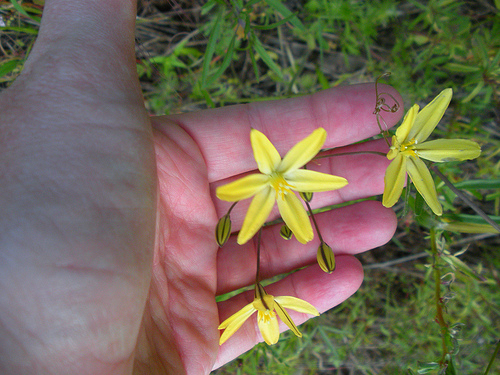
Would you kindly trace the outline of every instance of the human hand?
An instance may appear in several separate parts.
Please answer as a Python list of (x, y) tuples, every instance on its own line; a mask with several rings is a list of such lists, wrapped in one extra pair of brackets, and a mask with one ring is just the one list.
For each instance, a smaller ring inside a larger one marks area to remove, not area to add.
[[(249, 138), (250, 126), (263, 131), (282, 154), (317, 127), (323, 127), (329, 132), (325, 147), (346, 146), (340, 151), (387, 150), (382, 140), (354, 146), (347, 146), (379, 132), (373, 113), (375, 94), (373, 84), (339, 88), (300, 98), (239, 106), (173, 116), (150, 118), (145, 113), (135, 71), (133, 38), (134, 8), (130, 1), (47, 1), (40, 35), (21, 76), (1, 97), (0, 123), (0, 244), (2, 261), (0, 265), (0, 369), (2, 373), (103, 373), (206, 373), (236, 357), (261, 340), (254, 320), (248, 322), (219, 349), (217, 325), (252, 299), (251, 291), (217, 304), (214, 296), (254, 283), (255, 245), (252, 241), (240, 247), (233, 238), (220, 250), (214, 240), (214, 226), (229, 204), (215, 199), (214, 188), (239, 174), (255, 169)], [(322, 312), (347, 299), (359, 286), (362, 279), (362, 267), (352, 255), (381, 245), (391, 238), (396, 224), (393, 212), (370, 200), (317, 216), (324, 238), (337, 254), (337, 270), (328, 276), (315, 265), (317, 240), (305, 245), (281, 240), (278, 227), (267, 227), (263, 234), (261, 275), (265, 278), (311, 264), (265, 290), (275, 295), (291, 295), (307, 300)], [(383, 171), (389, 162), (384, 158), (359, 155), (323, 159), (311, 168), (347, 178), (349, 185), (339, 191), (315, 194), (312, 208), (379, 194), (383, 191)], [(232, 211), (233, 230), (239, 230), (248, 202), (242, 202)], [(400, 113), (384, 117), (389, 126), (396, 122)], [(308, 317), (290, 313), (298, 325)]]

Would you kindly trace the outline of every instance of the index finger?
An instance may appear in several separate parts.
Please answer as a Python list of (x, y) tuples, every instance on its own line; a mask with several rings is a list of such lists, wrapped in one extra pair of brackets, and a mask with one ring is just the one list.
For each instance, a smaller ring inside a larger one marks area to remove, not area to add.
[[(159, 129), (174, 124), (186, 131), (199, 147), (207, 164), (209, 183), (256, 169), (256, 165), (251, 147), (249, 133), (252, 127), (264, 133), (274, 145), (282, 157), (296, 143), (307, 136), (316, 128), (323, 127), (328, 133), (324, 148), (339, 147), (366, 139), (380, 132), (374, 112), (376, 101), (375, 85), (371, 83), (333, 88), (310, 95), (287, 99), (258, 102), (190, 113), (156, 118), (154, 122)], [(396, 113), (383, 112), (384, 120), (389, 127), (397, 123), (403, 112), (402, 106)], [(379, 85), (379, 92), (386, 92), (402, 103), (402, 99), (395, 89), (386, 85)], [(388, 94), (386, 100), (393, 101)]]

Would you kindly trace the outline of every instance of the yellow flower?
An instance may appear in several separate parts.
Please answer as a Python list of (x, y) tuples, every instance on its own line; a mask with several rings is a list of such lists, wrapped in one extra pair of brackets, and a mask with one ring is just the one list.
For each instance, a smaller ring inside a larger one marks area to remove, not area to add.
[(438, 201), (436, 191), (431, 174), (421, 158), (435, 162), (458, 161), (477, 158), (481, 152), (480, 146), (476, 142), (462, 139), (441, 139), (425, 142), (440, 121), (451, 100), (453, 90), (449, 88), (444, 90), (430, 103), (419, 112), (419, 106), (415, 104), (407, 113), (401, 125), (392, 138), (392, 146), (387, 156), (388, 160), (393, 160), (385, 172), (385, 187), (383, 197), (383, 205), (390, 208), (396, 203), (400, 196), (408, 173), (416, 188), (436, 215), (442, 215), (442, 207)]
[(216, 195), (221, 200), (233, 202), (245, 199), (254, 196), (250, 205), (238, 236), (237, 242), (241, 245), (250, 240), (266, 221), (276, 201), (281, 215), (284, 221), (291, 230), (299, 242), (306, 243), (313, 239), (313, 230), (307, 214), (300, 200), (293, 191), (304, 192), (318, 192), (338, 189), (344, 187), (348, 182), (344, 178), (300, 168), (310, 161), (320, 150), (326, 139), (326, 131), (322, 128), (318, 128), (307, 137), (295, 145), (282, 159), (276, 149), (264, 134), (254, 129), (251, 130), (250, 137), (255, 159), (260, 173), (254, 173), (217, 188)]
[(272, 345), (278, 342), (279, 336), (279, 327), (276, 312), (280, 318), (298, 337), (302, 337), (302, 335), (285, 309), (288, 308), (296, 311), (313, 315), (320, 316), (316, 308), (307, 302), (298, 298), (287, 296), (283, 296), (275, 297), (266, 293), (260, 282), (255, 285), (255, 294), (254, 301), (243, 308), (220, 324), (219, 329), (224, 331), (220, 338), (219, 344), (221, 345), (238, 330), (241, 326), (253, 313), (258, 312), (258, 326), (264, 340), (268, 345)]

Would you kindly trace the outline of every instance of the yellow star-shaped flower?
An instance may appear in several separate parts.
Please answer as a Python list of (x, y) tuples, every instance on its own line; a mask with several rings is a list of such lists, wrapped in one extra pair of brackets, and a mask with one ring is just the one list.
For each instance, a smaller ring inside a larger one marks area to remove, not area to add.
[(313, 239), (313, 231), (309, 218), (301, 202), (294, 192), (319, 192), (338, 189), (344, 187), (349, 182), (344, 178), (301, 168), (313, 158), (320, 150), (326, 139), (326, 131), (322, 128), (318, 128), (307, 137), (295, 145), (282, 159), (276, 149), (264, 134), (254, 129), (251, 130), (250, 137), (255, 159), (260, 173), (254, 173), (217, 188), (216, 193), (218, 198), (225, 201), (234, 202), (254, 196), (250, 205), (238, 236), (237, 241), (240, 245), (250, 240), (266, 221), (276, 201), (281, 215), (284, 221), (291, 230), (299, 242), (306, 243)]
[(258, 311), (258, 326), (264, 340), (268, 345), (272, 345), (278, 342), (279, 338), (279, 327), (276, 312), (280, 318), (298, 337), (302, 337), (302, 335), (285, 309), (288, 308), (300, 312), (318, 316), (319, 314), (316, 308), (307, 302), (298, 298), (289, 296), (281, 296), (277, 297), (267, 294), (259, 282), (255, 287), (255, 294), (254, 301), (247, 305), (220, 324), (219, 329), (225, 329), (219, 340), (220, 346), (234, 334), (251, 315)]
[(477, 158), (481, 152), (480, 146), (476, 142), (462, 139), (442, 139), (426, 141), (441, 119), (452, 98), (452, 89), (448, 88), (444, 90), (430, 103), (419, 112), (419, 107), (416, 103), (407, 113), (401, 125), (392, 138), (392, 146), (386, 157), (392, 161), (386, 171), (385, 178), (385, 187), (383, 197), (383, 205), (390, 208), (396, 203), (400, 196), (408, 173), (416, 188), (436, 215), (442, 215), (442, 207), (437, 198), (437, 194), (432, 177), (426, 165), (421, 159), (426, 159), (434, 162), (459, 161)]

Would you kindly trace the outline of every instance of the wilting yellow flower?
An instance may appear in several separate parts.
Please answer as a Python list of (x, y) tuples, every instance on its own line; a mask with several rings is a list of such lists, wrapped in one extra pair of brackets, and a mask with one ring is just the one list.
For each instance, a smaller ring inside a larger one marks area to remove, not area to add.
[(238, 236), (237, 241), (240, 245), (245, 243), (254, 236), (266, 221), (276, 201), (281, 215), (284, 221), (291, 230), (299, 242), (306, 243), (313, 239), (313, 230), (307, 214), (300, 200), (293, 191), (304, 192), (319, 192), (338, 189), (344, 187), (347, 183), (347, 179), (315, 171), (300, 168), (310, 161), (320, 150), (326, 139), (326, 131), (322, 128), (318, 128), (307, 137), (295, 145), (282, 159), (276, 149), (264, 134), (254, 129), (251, 130), (250, 137), (255, 159), (260, 173), (254, 173), (217, 188), (216, 195), (221, 200), (233, 202), (245, 199), (255, 195), (250, 205)]
[(300, 312), (318, 316), (319, 314), (316, 308), (307, 302), (298, 298), (289, 296), (283, 296), (275, 297), (266, 293), (263, 287), (258, 282), (255, 287), (255, 294), (254, 301), (243, 308), (220, 324), (219, 329), (225, 329), (219, 340), (220, 346), (238, 330), (241, 326), (253, 313), (258, 312), (258, 326), (264, 340), (268, 345), (272, 345), (278, 342), (279, 338), (279, 327), (276, 312), (280, 318), (298, 337), (302, 337), (302, 335), (285, 309), (288, 308)]
[(440, 121), (451, 100), (453, 90), (449, 88), (444, 90), (430, 103), (419, 112), (419, 107), (416, 103), (407, 113), (401, 125), (392, 138), (392, 146), (387, 156), (388, 160), (393, 160), (385, 172), (385, 187), (383, 197), (383, 205), (390, 208), (396, 203), (400, 196), (408, 173), (416, 188), (436, 215), (442, 215), (442, 208), (437, 198), (437, 194), (432, 177), (427, 167), (421, 158), (435, 162), (458, 161), (477, 158), (481, 152), (480, 146), (476, 142), (462, 139), (442, 139), (425, 142)]

